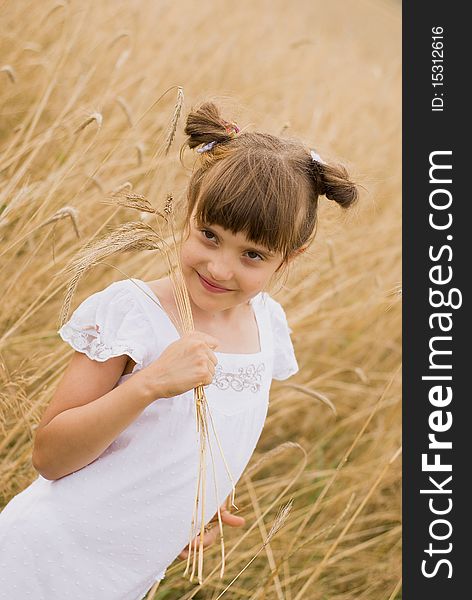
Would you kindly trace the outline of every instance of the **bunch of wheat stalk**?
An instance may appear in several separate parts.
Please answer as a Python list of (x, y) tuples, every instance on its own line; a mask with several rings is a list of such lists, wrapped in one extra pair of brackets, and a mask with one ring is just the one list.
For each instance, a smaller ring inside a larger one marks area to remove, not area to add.
[[(180, 335), (194, 330), (194, 326), (190, 302), (181, 267), (179, 245), (176, 239), (172, 194), (168, 194), (163, 212), (156, 210), (144, 196), (126, 191), (119, 191), (103, 201), (155, 215), (158, 231), (146, 222), (129, 222), (122, 225), (107, 235), (85, 246), (74, 259), (62, 272), (68, 279), (67, 288), (60, 316), (60, 327), (66, 322), (70, 309), (71, 301), (80, 279), (89, 269), (98, 264), (104, 264), (116, 269), (122, 273), (130, 280), (132, 279), (116, 267), (103, 260), (117, 253), (128, 251), (159, 250), (165, 254), (180, 323), (176, 325)], [(223, 578), (225, 563), (224, 537), (213, 456), (209, 435), (209, 423), (213, 429), (227, 473), (232, 483), (231, 504), (237, 509), (235, 503), (235, 484), (227, 464), (210, 412), (203, 385), (198, 385), (194, 391), (197, 433), (199, 433), (199, 467), (192, 521), (189, 536), (189, 550), (193, 539), (197, 537), (197, 526), (199, 509), (201, 513), (199, 540), (203, 540), (205, 524), (206, 456), (207, 446), (210, 452), (214, 475), (215, 493), (218, 506), (217, 512), (220, 536), (222, 563), (219, 578)], [(193, 560), (190, 582), (194, 578), (197, 561), (197, 545), (194, 543), (193, 552), (188, 553), (185, 575), (189, 573), (191, 556)], [(198, 556), (198, 583), (203, 583), (203, 544), (200, 542)], [(140, 291), (149, 296), (161, 310), (162, 308), (154, 298), (138, 286)], [(163, 233), (160, 225), (163, 221), (168, 231)]]

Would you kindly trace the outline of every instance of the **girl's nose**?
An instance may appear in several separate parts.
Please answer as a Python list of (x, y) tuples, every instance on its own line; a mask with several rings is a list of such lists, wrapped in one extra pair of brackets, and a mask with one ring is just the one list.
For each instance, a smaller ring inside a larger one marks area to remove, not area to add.
[(219, 261), (217, 262), (209, 262), (207, 267), (209, 273), (213, 279), (223, 285), (228, 282), (232, 280), (233, 276), (233, 272), (229, 265), (226, 264), (225, 261)]

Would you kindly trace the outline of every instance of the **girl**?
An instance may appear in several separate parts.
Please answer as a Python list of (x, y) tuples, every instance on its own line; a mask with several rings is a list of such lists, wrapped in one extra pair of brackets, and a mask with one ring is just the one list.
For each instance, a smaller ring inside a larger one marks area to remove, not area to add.
[[(283, 307), (264, 291), (308, 245), (315, 228), (318, 196), (324, 195), (346, 208), (357, 199), (357, 190), (343, 167), (327, 165), (298, 141), (261, 133), (240, 132), (236, 125), (223, 120), (216, 105), (207, 101), (188, 115), (185, 131), (189, 148), (198, 148), (199, 162), (189, 182), (184, 234), (180, 249), (181, 265), (191, 304), (195, 332), (180, 336), (170, 278), (147, 282), (136, 279), (119, 280), (83, 301), (58, 333), (76, 351), (36, 431), (32, 462), (40, 476), (27, 488), (11, 500), (0, 515), (0, 599), (6, 599), (140, 600), (178, 555), (184, 559), (194, 504), (199, 460), (193, 389), (204, 384), (211, 417), (234, 483), (238, 481), (252, 455), (264, 425), (272, 379), (283, 380), (299, 371)], [(207, 451), (205, 525), (213, 519), (221, 499), (229, 497), (232, 485), (210, 426), (209, 436), (215, 468)], [(226, 510), (221, 515), (226, 524), (240, 527), (245, 521)], [(216, 526), (202, 540), (205, 547), (215, 541)]]

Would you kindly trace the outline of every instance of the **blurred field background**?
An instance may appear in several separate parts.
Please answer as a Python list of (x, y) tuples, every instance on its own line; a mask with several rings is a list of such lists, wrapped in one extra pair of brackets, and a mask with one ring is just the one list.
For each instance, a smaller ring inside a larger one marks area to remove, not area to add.
[[(0, 471), (1, 507), (38, 476), (31, 463), (33, 432), (73, 352), (56, 334), (66, 283), (59, 273), (83, 244), (128, 221), (147, 218), (134, 211), (101, 202), (121, 189), (143, 194), (160, 208), (169, 192), (182, 199), (195, 157), (190, 150), (184, 154), (185, 168), (178, 163), (184, 117), (194, 103), (211, 96), (224, 105), (224, 117), (252, 130), (298, 136), (326, 160), (341, 160), (362, 187), (359, 205), (347, 212), (321, 197), (317, 238), (309, 251), (294, 265), (284, 286), (274, 290), (273, 296), (285, 306), (301, 371), (286, 382), (274, 381), (266, 426), (249, 467), (236, 488), (236, 501), (247, 523), (243, 529), (225, 528), (226, 564), (224, 580), (219, 580), (219, 544), (205, 550), (205, 580), (202, 587), (182, 577), (186, 562), (177, 560), (148, 599), (214, 599), (260, 549), (280, 506), (293, 499), (293, 506), (285, 525), (223, 596), (228, 598), (308, 600), (391, 600), (401, 597), (401, 319), (401, 4), (393, 0), (207, 1), (104, 0), (100, 2), (0, 1), (0, 278), (2, 293), (0, 317)], [(149, 281), (165, 275), (166, 261), (155, 251), (119, 255), (96, 267), (82, 279), (72, 305), (127, 275)], [(183, 88), (184, 100), (173, 143), (166, 155), (179, 87)]]

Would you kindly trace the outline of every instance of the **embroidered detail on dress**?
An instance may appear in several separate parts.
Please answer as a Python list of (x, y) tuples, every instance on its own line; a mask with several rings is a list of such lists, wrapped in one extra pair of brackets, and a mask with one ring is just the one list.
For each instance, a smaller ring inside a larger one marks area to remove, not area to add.
[(216, 365), (215, 374), (212, 383), (209, 385), (215, 385), (220, 389), (227, 389), (230, 387), (236, 391), (241, 391), (248, 389), (255, 393), (259, 391), (261, 386), (262, 373), (265, 369), (264, 363), (260, 363), (257, 367), (253, 364), (246, 367), (239, 368), (237, 373), (226, 372), (222, 370), (221, 364)]

